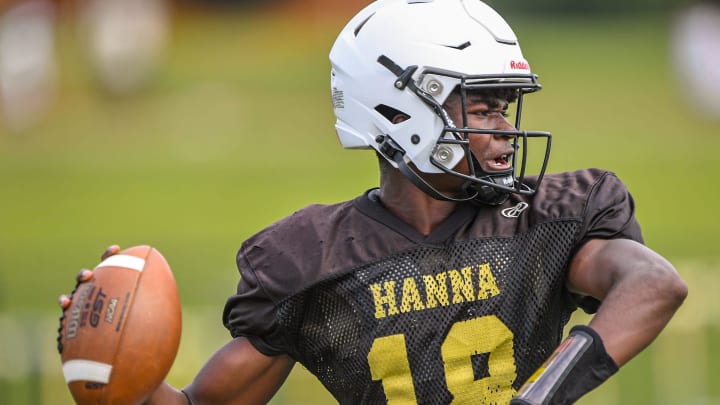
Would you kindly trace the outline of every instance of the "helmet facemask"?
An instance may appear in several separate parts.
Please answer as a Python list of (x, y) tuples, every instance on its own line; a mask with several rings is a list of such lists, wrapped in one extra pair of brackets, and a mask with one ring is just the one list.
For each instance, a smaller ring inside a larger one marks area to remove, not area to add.
[[(386, 144), (384, 149), (380, 149), (415, 185), (436, 199), (455, 201), (470, 201), (490, 205), (499, 205), (506, 201), (510, 194), (533, 195), (545, 172), (549, 158), (551, 143), (551, 134), (543, 131), (519, 131), (524, 95), (542, 89), (535, 74), (466, 75), (433, 68), (428, 68), (423, 71), (417, 83), (409, 78), (417, 70), (414, 66), (403, 70), (387, 58), (380, 57), (379, 62), (393, 71), (399, 77), (394, 86), (399, 90), (411, 91), (418, 97), (436, 114), (443, 124), (443, 129), (438, 135), (433, 149), (428, 158), (432, 165), (445, 173), (465, 180), (462, 187), (465, 196), (451, 196), (436, 189), (421, 177), (417, 170), (407, 165), (402, 152), (387, 144), (391, 139), (383, 140)], [(516, 94), (509, 101), (515, 98), (514, 130), (471, 128), (468, 123), (468, 98), (472, 93), (493, 91), (500, 89), (509, 90), (508, 94)], [(508, 138), (513, 150), (510, 166), (507, 170), (485, 172), (470, 147), (470, 134), (482, 134), (486, 136), (494, 136), (501, 135)], [(431, 93), (441, 94), (443, 86), (454, 84), (460, 96), (462, 123), (461, 127), (456, 125), (443, 106)], [(532, 173), (537, 176), (533, 186), (526, 181), (528, 162), (528, 145), (532, 139), (544, 140), (544, 148), (539, 168)], [(457, 162), (453, 155), (457, 152), (459, 146), (461, 148), (468, 172), (464, 173), (457, 170), (458, 164), (450, 166), (448, 162)]]

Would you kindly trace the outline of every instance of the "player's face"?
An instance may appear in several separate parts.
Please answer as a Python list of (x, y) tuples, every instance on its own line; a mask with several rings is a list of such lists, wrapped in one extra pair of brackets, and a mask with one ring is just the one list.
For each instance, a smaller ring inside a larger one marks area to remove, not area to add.
[[(481, 98), (477, 96), (469, 96), (467, 102), (467, 121), (463, 120), (461, 96), (454, 93), (446, 101), (444, 108), (456, 126), (462, 127), (464, 122), (468, 128), (479, 129), (506, 130), (513, 130), (514, 126), (509, 122), (506, 116), (509, 104), (506, 100), (495, 98)], [(489, 173), (507, 170), (511, 167), (514, 150), (509, 137), (505, 136), (476, 133), (462, 133), (469, 141), (471, 150), (484, 172)], [(457, 176), (446, 174), (422, 174), (423, 178), (444, 194), (459, 197), (463, 197), (465, 193), (463, 185), (466, 181)], [(469, 174), (468, 162), (465, 158), (453, 169), (461, 173)]]
[[(445, 108), (453, 122), (459, 127), (464, 125), (469, 128), (478, 129), (505, 130), (514, 130), (514, 126), (507, 120), (507, 114), (509, 103), (505, 100), (497, 98), (484, 98), (474, 95), (469, 95), (467, 102), (467, 120), (463, 119), (461, 98), (458, 94), (452, 94), (445, 103)], [(465, 133), (464, 136), (470, 141), (470, 149), (484, 172), (490, 173), (511, 169), (512, 157), (514, 150), (510, 142), (511, 138), (506, 136), (475, 133)], [(456, 169), (467, 174), (467, 160), (462, 160)]]

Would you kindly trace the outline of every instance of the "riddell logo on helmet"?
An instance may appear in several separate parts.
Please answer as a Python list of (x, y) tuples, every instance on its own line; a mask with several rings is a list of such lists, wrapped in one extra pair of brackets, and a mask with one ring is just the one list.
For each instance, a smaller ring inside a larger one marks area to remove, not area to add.
[(510, 61), (510, 67), (511, 69), (522, 70), (530, 70), (530, 67), (528, 63), (524, 61)]

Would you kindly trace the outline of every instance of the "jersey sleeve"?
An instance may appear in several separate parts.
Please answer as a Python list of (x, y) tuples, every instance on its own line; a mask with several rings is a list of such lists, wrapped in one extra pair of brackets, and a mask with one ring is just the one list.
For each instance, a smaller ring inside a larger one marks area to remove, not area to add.
[(269, 356), (287, 353), (287, 349), (275, 315), (276, 305), (263, 286), (260, 279), (242, 250), (237, 257), (237, 263), (240, 275), (236, 293), (228, 298), (223, 313), (223, 323), (233, 337), (246, 337), (258, 351)]
[[(610, 172), (604, 172), (597, 180), (589, 192), (585, 207), (579, 241), (576, 245), (575, 252), (579, 250), (584, 244), (593, 239), (628, 239), (644, 243), (640, 226), (635, 216), (635, 206), (634, 201), (625, 184), (614, 174)], [(595, 313), (599, 307), (600, 301), (592, 297), (576, 295), (574, 301), (587, 313)]]
[(591, 189), (587, 200), (583, 217), (583, 223), (578, 248), (591, 239), (630, 239), (644, 243), (640, 227), (635, 217), (635, 206), (634, 201), (626, 186), (613, 173), (605, 172), (597, 181)]

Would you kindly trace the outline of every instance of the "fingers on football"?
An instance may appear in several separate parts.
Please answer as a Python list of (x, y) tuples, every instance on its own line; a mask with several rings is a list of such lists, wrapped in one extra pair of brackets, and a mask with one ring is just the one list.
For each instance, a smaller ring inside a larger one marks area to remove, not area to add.
[(68, 308), (69, 307), (71, 303), (71, 299), (67, 295), (63, 294), (59, 296), (58, 302), (59, 306), (64, 310)]
[(120, 249), (119, 245), (115, 244), (111, 245), (105, 250), (101, 256), (101, 259), (104, 260), (108, 257), (116, 254), (119, 253)]
[(91, 270), (85, 269), (81, 269), (76, 276), (76, 280), (79, 284), (80, 283), (86, 282), (93, 278), (93, 273)]
[[(76, 277), (77, 284), (70, 296), (64, 294), (60, 295), (58, 301), (59, 305), (63, 310), (69, 307), (72, 301), (72, 295), (76, 290), (79, 284), (90, 281), (93, 277), (93, 271), (86, 269), (82, 269), (77, 273)], [(102, 260), (104, 260), (108, 257), (116, 254), (120, 251), (120, 247), (114, 243), (106, 249), (101, 256)]]

